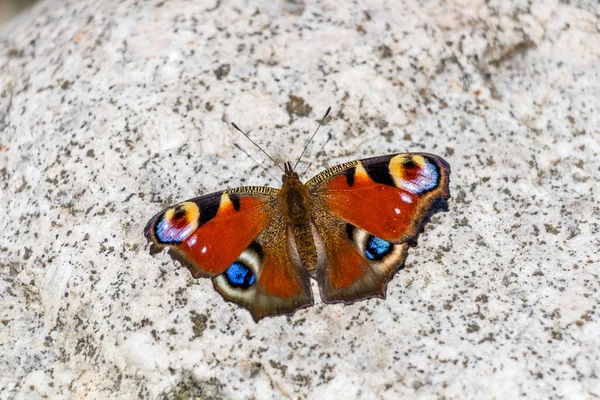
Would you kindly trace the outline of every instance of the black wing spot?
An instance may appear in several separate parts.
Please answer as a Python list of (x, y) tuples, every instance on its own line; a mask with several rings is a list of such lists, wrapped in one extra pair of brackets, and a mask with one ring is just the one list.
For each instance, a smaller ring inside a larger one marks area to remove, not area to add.
[(199, 199), (196, 203), (200, 211), (199, 226), (201, 226), (207, 222), (215, 217), (219, 209), (221, 201), (221, 192), (217, 192), (203, 197)]
[(346, 231), (347, 237), (353, 241), (354, 239), (354, 227), (350, 224), (346, 224)]
[(390, 186), (396, 186), (393, 178), (390, 173), (389, 166), (389, 162), (382, 165), (381, 163), (375, 163), (368, 165), (363, 166), (370, 178), (377, 183), (378, 183)]
[(354, 167), (347, 169), (344, 173), (348, 186), (352, 187), (355, 181), (355, 179), (356, 167)]
[(229, 194), (228, 196), (233, 206), (235, 211), (239, 211), (240, 209), (240, 197), (238, 194), (232, 193), (233, 194)]
[[(417, 168), (418, 166), (416, 162), (411, 158), (408, 159), (407, 159), (403, 162), (403, 166), (408, 169), (410, 169)], [(428, 159), (427, 161), (429, 161)]]
[(173, 220), (177, 220), (182, 218), (186, 216), (186, 208), (181, 204), (174, 206), (174, 213), (172, 218)]

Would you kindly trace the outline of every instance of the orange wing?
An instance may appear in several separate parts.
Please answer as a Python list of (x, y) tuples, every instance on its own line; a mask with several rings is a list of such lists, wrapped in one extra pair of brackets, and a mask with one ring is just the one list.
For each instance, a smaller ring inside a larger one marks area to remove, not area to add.
[(425, 215), (432, 207), (437, 200), (449, 197), (449, 180), (450, 168), (447, 162), (440, 157), (430, 154), (415, 153), (391, 155), (351, 162), (322, 172), (306, 184), (310, 187), (311, 195), (321, 199), (321, 204), (334, 214), (346, 221), (382, 239), (396, 243), (400, 243), (415, 238)]
[(258, 235), (265, 227), (268, 221), (269, 206), (272, 196), (267, 194), (263, 196), (254, 194), (250, 195), (228, 194), (224, 192), (217, 192), (180, 203), (163, 210), (152, 218), (145, 227), (145, 234), (148, 240), (152, 242), (152, 254), (169, 246), (171, 255), (186, 265), (194, 277), (213, 277), (224, 272)]
[(308, 274), (302, 269), (292, 264), (287, 254), (286, 225), (278, 206), (278, 190), (264, 187), (247, 187), (226, 190), (186, 201), (167, 208), (156, 215), (146, 224), (145, 235), (152, 244), (150, 252), (154, 253), (168, 247), (172, 257), (182, 262), (190, 271), (194, 277), (211, 277), (216, 290), (226, 299), (249, 309), (255, 321), (267, 315), (288, 314), (313, 303)]
[(327, 302), (338, 301), (350, 302), (373, 296), (384, 296), (387, 282), (396, 270), (403, 265), (409, 245), (415, 242), (417, 236), (428, 215), (441, 207), (449, 196), (449, 182), (450, 166), (441, 158), (431, 154), (412, 153), (390, 155), (346, 163), (329, 169), (311, 179), (307, 184), (313, 205), (315, 224), (320, 232), (327, 255), (327, 264), (320, 267), (319, 282), (323, 299)]

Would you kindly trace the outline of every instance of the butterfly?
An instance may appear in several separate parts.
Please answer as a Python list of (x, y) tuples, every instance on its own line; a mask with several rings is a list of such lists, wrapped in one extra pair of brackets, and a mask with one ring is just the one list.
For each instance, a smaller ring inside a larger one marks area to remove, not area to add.
[(151, 244), (151, 254), (168, 248), (172, 257), (186, 265), (194, 278), (208, 277), (224, 299), (235, 303), (249, 310), (255, 322), (267, 316), (293, 313), (297, 310), (314, 304), (310, 278), (317, 280), (321, 298), (326, 303), (342, 302), (347, 304), (371, 297), (385, 298), (387, 283), (398, 269), (403, 267), (409, 246), (416, 245), (416, 237), (431, 214), (445, 207), (449, 192), (450, 165), (439, 156), (426, 153), (402, 153), (351, 161), (328, 168), (303, 184), (289, 161), (284, 164), (281, 189), (253, 186), (227, 189), (178, 203), (158, 212), (147, 224), (143, 233)]

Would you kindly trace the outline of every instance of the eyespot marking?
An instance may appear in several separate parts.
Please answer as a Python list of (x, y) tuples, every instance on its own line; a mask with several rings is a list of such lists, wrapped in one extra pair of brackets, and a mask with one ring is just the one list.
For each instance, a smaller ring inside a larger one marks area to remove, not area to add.
[(391, 243), (377, 237), (370, 235), (367, 240), (365, 247), (365, 254), (368, 259), (373, 260), (379, 261), (386, 257), (393, 249), (393, 245)]
[(421, 194), (437, 187), (439, 183), (440, 173), (437, 165), (427, 158), (420, 155), (400, 155), (395, 157), (390, 161), (389, 168), (393, 177), (396, 186), (403, 189), (412, 194)]
[(240, 261), (236, 261), (226, 270), (224, 274), (227, 281), (230, 286), (234, 288), (245, 289), (249, 288), (254, 284), (256, 279), (254, 274), (250, 268), (246, 265)]
[(197, 229), (200, 211), (197, 205), (192, 202), (183, 202), (165, 211), (160, 221), (156, 224), (155, 231), (156, 238), (162, 243), (180, 243), (184, 241)]

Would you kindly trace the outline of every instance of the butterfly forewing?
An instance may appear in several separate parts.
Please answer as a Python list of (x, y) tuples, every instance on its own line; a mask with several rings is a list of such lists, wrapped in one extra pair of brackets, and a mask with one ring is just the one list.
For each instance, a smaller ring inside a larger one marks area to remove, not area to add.
[(145, 235), (152, 244), (152, 252), (159, 251), (169, 246), (171, 255), (186, 265), (194, 277), (213, 277), (224, 272), (262, 230), (268, 222), (268, 211), (273, 198), (276, 198), (277, 191), (273, 189), (269, 192), (264, 190), (256, 194), (218, 192), (192, 199), (172, 206), (155, 215), (146, 225)]

